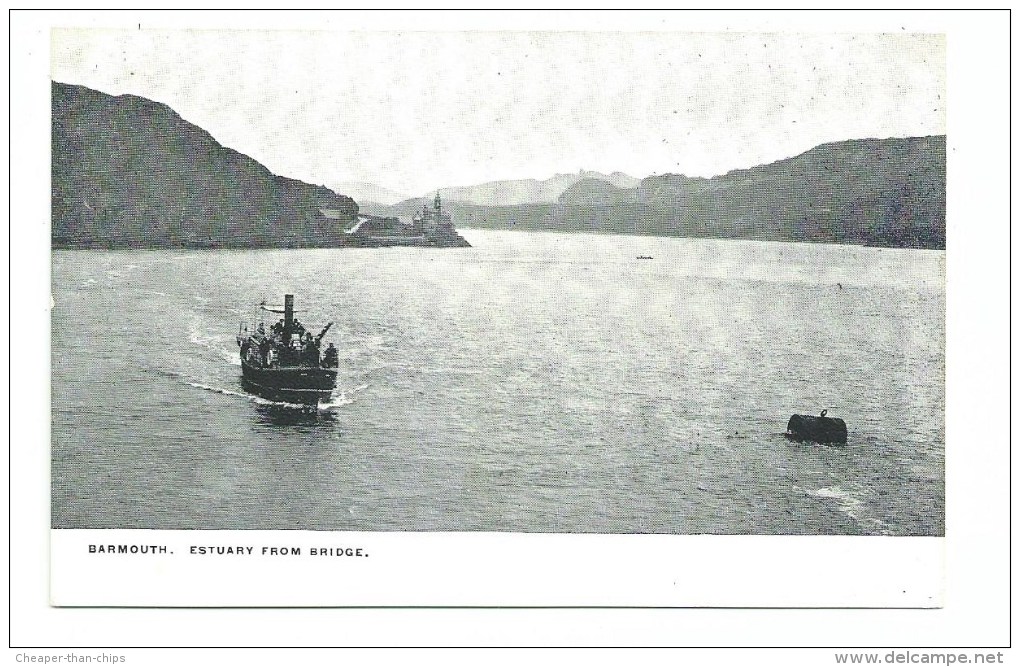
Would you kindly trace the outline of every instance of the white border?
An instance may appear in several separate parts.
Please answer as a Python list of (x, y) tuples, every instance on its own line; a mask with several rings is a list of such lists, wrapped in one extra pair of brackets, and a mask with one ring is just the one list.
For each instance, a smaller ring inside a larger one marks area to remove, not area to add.
[(942, 603), (943, 538), (782, 537), (469, 533), (424, 533), (281, 531), (52, 530), (51, 602), (60, 606), (325, 606), (466, 607), (471, 606), (562, 607), (939, 607)]
[[(765, 646), (769, 645), (988, 646), (1008, 643), (1009, 468), (1007, 347), (1009, 171), (1008, 15), (981, 13), (755, 13), (527, 14), (383, 14), (330, 16), (252, 15), (219, 12), (190, 15), (146, 14), (141, 20), (166, 26), (333, 27), (360, 29), (458, 28), (491, 29), (604, 29), (881, 31), (934, 31), (947, 33), (948, 86), (949, 214), (947, 364), (947, 471), (946, 608), (935, 611), (756, 611), (630, 610), (626, 611), (554, 610), (530, 612), (448, 610), (442, 613), (402, 610), (365, 612), (305, 610), (189, 612), (55, 609), (47, 606), (48, 488), (48, 338), (20, 336), (11, 358), (11, 379), (19, 387), (13, 398), (11, 496), (17, 499), (11, 521), (12, 641), (14, 645), (100, 646), (135, 645), (636, 645)], [(17, 277), (11, 307), (26, 331), (48, 331), (48, 150), (48, 26), (53, 25), (135, 25), (136, 14), (16, 14), (11, 18), (12, 234), (12, 275)], [(513, 567), (513, 563), (489, 563), (493, 578)], [(740, 551), (753, 555), (756, 537), (747, 539)], [(799, 538), (785, 538), (792, 548)]]

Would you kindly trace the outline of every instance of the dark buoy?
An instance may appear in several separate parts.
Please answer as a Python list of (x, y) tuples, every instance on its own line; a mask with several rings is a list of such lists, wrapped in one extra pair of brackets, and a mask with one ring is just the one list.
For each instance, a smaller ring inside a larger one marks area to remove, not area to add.
[(810, 441), (825, 444), (833, 443), (846, 444), (847, 440), (847, 428), (845, 422), (839, 418), (830, 418), (826, 416), (828, 410), (823, 410), (819, 417), (795, 414), (789, 420), (786, 433), (787, 438), (799, 441)]

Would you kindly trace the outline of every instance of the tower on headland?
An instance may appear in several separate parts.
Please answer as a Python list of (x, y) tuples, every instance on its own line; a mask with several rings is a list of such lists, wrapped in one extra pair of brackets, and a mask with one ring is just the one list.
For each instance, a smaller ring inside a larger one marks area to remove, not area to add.
[(419, 228), (425, 234), (433, 233), (438, 230), (449, 231), (453, 231), (452, 217), (450, 213), (443, 210), (440, 193), (438, 189), (434, 198), (432, 208), (428, 207), (427, 202), (423, 204), (422, 209), (415, 214), (412, 220), (415, 226)]

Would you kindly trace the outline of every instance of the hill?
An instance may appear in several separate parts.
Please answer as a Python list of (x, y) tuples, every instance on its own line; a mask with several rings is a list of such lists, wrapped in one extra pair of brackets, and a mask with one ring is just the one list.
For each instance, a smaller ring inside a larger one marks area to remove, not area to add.
[[(855, 140), (823, 144), (797, 156), (711, 178), (694, 178), (673, 174), (647, 177), (634, 187), (620, 187), (596, 178), (576, 180), (552, 203), (535, 203), (513, 206), (486, 206), (454, 201), (448, 203), (458, 225), (470, 227), (620, 233), (652, 235), (846, 243), (896, 247), (945, 248), (945, 136)], [(421, 205), (421, 200), (409, 200), (375, 212), (408, 215)]]
[(253, 159), (218, 143), (208, 132), (188, 122), (164, 104), (132, 95), (111, 96), (85, 87), (52, 82), (52, 242), (54, 248), (191, 247), (311, 247), (344, 245), (346, 241), (339, 223), (355, 219), (359, 207), (354, 200), (327, 188), (276, 175)]
[(670, 217), (651, 224), (659, 230), (689, 235), (707, 234), (747, 238), (852, 243), (887, 246), (945, 248), (945, 136), (853, 140), (820, 145), (798, 156), (709, 179), (693, 179), (673, 174), (644, 179), (637, 191), (637, 200), (653, 211), (665, 211)]

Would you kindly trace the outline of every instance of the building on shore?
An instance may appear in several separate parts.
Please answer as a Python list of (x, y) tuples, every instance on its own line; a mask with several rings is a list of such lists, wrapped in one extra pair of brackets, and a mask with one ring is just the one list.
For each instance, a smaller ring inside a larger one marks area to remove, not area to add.
[(449, 233), (454, 231), (451, 214), (447, 211), (443, 211), (441, 199), (438, 190), (434, 198), (432, 209), (428, 207), (427, 202), (423, 202), (422, 209), (414, 214), (412, 221), (412, 225), (423, 234)]
[(469, 243), (455, 230), (450, 212), (443, 211), (441, 197), (437, 192), (430, 209), (427, 202), (413, 216), (411, 222), (406, 222), (397, 217), (384, 217), (359, 213), (354, 220), (344, 228), (344, 233), (349, 245), (374, 247), (383, 246), (456, 247), (470, 247)]

